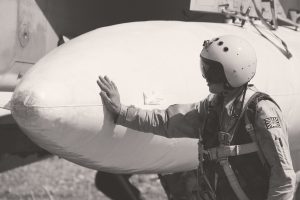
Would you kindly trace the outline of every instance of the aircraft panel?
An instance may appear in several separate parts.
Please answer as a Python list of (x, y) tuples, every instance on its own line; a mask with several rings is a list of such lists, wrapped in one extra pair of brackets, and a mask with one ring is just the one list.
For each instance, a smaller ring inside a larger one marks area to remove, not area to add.
[(5, 0), (0, 2), (0, 18), (1, 28), (2, 28), (0, 41), (1, 45), (0, 50), (0, 91), (12, 91), (22, 75), (34, 64), (42, 57), (56, 46), (58, 38), (52, 27), (50, 25), (43, 13), (37, 4), (35, 0), (24, 0), (20, 1), (16, 0)]
[[(17, 17), (17, 1), (7, 0), (4, 0), (0, 1), (0, 22), (1, 26), (0, 49), (0, 74), (5, 72), (7, 68), (12, 61), (15, 55), (15, 51), (17, 43), (16, 39), (17, 25), (16, 27)], [(8, 24), (8, 20), (9, 18), (9, 22)]]
[(42, 13), (38, 8), (34, 0), (23, 0), (18, 2), (18, 19), (17, 23), (18, 33), (17, 53), (16, 55), (15, 62), (19, 62), (34, 63), (43, 56), (46, 52), (46, 20)]
[[(195, 11), (208, 12), (222, 13), (222, 11), (226, 8), (231, 11), (234, 12), (241, 12), (239, 11), (246, 12), (247, 7), (251, 7), (251, 9), (249, 15), (255, 17), (257, 17), (257, 13), (256, 13), (254, 4), (253, 4), (252, 0), (242, 0), (244, 1), (238, 0), (214, 0), (212, 1), (208, 0), (202, 1), (204, 0), (191, 0), (190, 9)], [(270, 3), (269, 1), (255, 0), (256, 5), (258, 9), (258, 10), (263, 11), (263, 16), (267, 19), (272, 19), (272, 15), (271, 10)], [(277, 1), (275, 1), (276, 9), (276, 11), (279, 16), (286, 17), (286, 15), (281, 4), (281, 2)]]

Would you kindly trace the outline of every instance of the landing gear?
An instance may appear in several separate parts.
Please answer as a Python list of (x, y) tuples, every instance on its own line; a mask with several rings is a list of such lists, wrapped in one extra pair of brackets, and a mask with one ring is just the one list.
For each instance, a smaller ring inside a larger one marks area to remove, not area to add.
[(142, 198), (139, 190), (134, 186), (130, 183), (129, 178), (133, 175), (131, 174), (115, 174), (98, 171), (96, 174), (95, 180), (95, 184), (96, 188), (105, 194), (105, 195), (113, 200), (142, 200)]

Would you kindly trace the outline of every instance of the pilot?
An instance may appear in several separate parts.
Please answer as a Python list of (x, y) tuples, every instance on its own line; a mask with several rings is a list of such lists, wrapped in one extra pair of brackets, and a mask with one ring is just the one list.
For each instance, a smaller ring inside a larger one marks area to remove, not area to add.
[(202, 75), (206, 80), (210, 93), (204, 100), (191, 104), (174, 104), (163, 110), (156, 109), (150, 110), (141, 109), (134, 106), (126, 106), (121, 104), (117, 86), (107, 76), (103, 77), (99, 76), (98, 84), (101, 90), (100, 95), (105, 106), (113, 116), (116, 123), (140, 131), (149, 132), (167, 137), (188, 137), (199, 138), (199, 168), (192, 171), (183, 172), (162, 176), (162, 183), (167, 191), (169, 199), (174, 200), (274, 200), (293, 200), (296, 178), (291, 159), (288, 140), (287, 126), (279, 106), (270, 96), (257, 90), (254, 85), (250, 85), (249, 81), (254, 77), (256, 71), (257, 59), (255, 51), (249, 43), (240, 37), (229, 35), (224, 35), (204, 42), (200, 57), (200, 63)]

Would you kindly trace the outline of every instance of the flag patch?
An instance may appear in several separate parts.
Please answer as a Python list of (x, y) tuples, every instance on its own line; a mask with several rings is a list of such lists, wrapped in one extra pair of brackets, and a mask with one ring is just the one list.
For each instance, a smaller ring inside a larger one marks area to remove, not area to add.
[(267, 127), (267, 129), (275, 128), (279, 128), (281, 127), (278, 117), (270, 117), (265, 119), (264, 119), (266, 127)]

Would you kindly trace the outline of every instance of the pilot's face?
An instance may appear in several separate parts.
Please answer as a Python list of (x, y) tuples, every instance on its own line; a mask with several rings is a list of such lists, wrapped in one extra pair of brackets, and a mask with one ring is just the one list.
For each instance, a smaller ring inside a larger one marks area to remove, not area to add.
[(216, 94), (222, 93), (224, 90), (224, 83), (226, 82), (226, 78), (222, 64), (218, 62), (201, 57), (200, 61), (200, 67), (202, 74), (202, 76), (206, 79), (208, 87), (210, 92)]

